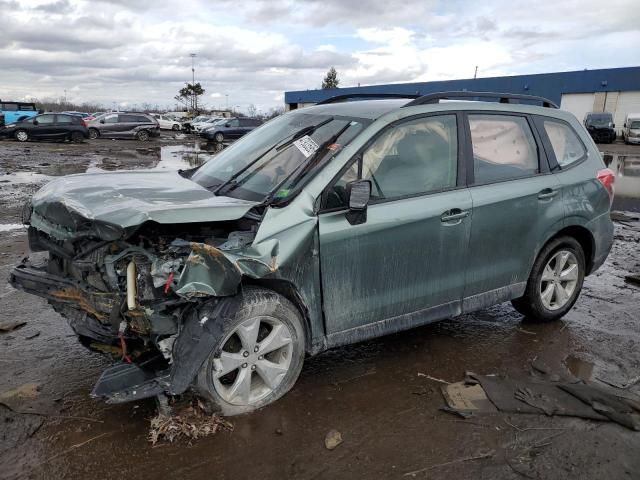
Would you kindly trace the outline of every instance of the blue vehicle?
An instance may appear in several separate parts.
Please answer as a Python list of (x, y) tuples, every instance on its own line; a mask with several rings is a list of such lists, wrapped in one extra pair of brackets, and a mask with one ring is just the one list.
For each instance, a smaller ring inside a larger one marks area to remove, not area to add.
[(15, 102), (7, 101), (0, 101), (0, 115), (4, 115), (4, 124), (8, 125), (16, 123), (22, 120), (34, 117), (39, 113), (34, 103)]

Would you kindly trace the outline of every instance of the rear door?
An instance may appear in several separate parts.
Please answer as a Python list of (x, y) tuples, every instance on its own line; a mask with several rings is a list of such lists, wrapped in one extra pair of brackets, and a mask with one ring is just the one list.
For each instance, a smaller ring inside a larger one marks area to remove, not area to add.
[[(327, 333), (334, 333), (383, 321), (388, 323), (378, 326), (378, 332), (402, 329), (433, 318), (442, 318), (457, 313), (462, 298), (470, 227), (471, 196), (464, 186), (464, 172), (459, 169), (458, 121), (455, 113), (416, 117), (396, 122), (385, 129), (357, 156), (345, 171), (325, 192), (323, 210), (319, 216), (320, 255), (323, 303)], [(346, 190), (348, 183), (359, 178), (368, 179), (372, 184), (372, 197), (363, 223), (352, 224), (347, 206)], [(420, 320), (404, 315), (420, 312)]]
[(72, 116), (69, 115), (57, 114), (55, 120), (55, 126), (53, 134), (57, 137), (60, 138), (66, 137), (72, 129), (73, 121)]
[(473, 203), (473, 216), (463, 308), (473, 310), (478, 301), (487, 300), (482, 295), (490, 292), (494, 304), (521, 294), (525, 286), (537, 252), (553, 228), (562, 224), (563, 216), (562, 192), (557, 178), (550, 173), (548, 162), (532, 120), (525, 115), (481, 111), (465, 114), (471, 153), (468, 165), (470, 191)]

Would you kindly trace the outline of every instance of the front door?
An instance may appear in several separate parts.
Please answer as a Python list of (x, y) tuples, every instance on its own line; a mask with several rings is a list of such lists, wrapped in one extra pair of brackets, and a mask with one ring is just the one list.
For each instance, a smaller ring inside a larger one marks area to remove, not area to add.
[[(382, 131), (335, 183), (328, 188), (319, 218), (321, 277), (326, 330), (330, 334), (385, 320), (398, 324), (403, 320), (392, 318), (416, 312), (438, 317), (455, 314), (461, 303), (471, 218), (471, 196), (458, 177), (458, 142), (456, 114), (420, 117), (394, 124)], [(352, 224), (347, 206), (346, 189), (348, 183), (358, 178), (369, 179), (372, 184), (372, 195), (364, 223)], [(380, 329), (395, 328), (391, 324)]]
[(34, 120), (34, 128), (31, 135), (34, 138), (39, 138), (43, 139), (52, 138), (55, 134), (56, 127), (54, 114), (44, 114), (37, 116)]

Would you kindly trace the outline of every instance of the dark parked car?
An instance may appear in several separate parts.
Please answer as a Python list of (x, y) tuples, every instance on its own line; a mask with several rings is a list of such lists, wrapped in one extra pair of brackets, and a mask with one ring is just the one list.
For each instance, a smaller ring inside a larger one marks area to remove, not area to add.
[(585, 114), (584, 125), (595, 142), (602, 143), (612, 143), (616, 138), (615, 125), (613, 122), (613, 117), (611, 113), (607, 112), (593, 112)]
[(23, 142), (34, 139), (69, 140), (73, 142), (80, 142), (89, 137), (88, 129), (82, 118), (74, 115), (47, 113), (28, 118), (16, 123), (7, 125), (4, 135), (12, 137), (21, 142)]
[(231, 118), (224, 122), (218, 122), (211, 127), (201, 132), (200, 136), (208, 140), (213, 140), (219, 143), (228, 140), (239, 138), (261, 125), (261, 121), (257, 119), (247, 118)]
[(142, 141), (145, 141), (152, 137), (156, 137), (160, 135), (160, 129), (157, 120), (147, 114), (131, 112), (132, 113), (121, 112), (116, 113), (107, 113), (89, 122), (89, 138), (94, 139), (101, 137), (108, 138), (135, 138)]

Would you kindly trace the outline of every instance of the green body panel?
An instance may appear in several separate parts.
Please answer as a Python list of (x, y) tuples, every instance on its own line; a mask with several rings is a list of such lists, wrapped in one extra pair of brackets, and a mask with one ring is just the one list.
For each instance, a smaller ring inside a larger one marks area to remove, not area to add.
[(345, 212), (320, 214), (320, 244), (322, 281), (327, 333), (333, 333), (443, 304), (462, 301), (467, 248), (470, 230), (470, 217), (447, 223), (442, 222), (440, 217), (445, 212), (454, 208), (469, 211), (471, 207), (471, 198), (467, 188), (441, 193), (421, 196), (372, 205), (368, 206), (366, 223), (352, 226), (345, 217)]
[(539, 200), (537, 195), (545, 189), (559, 190), (560, 185), (554, 174), (543, 174), (538, 176), (469, 188), (473, 202), (473, 208), (470, 246), (472, 246), (468, 260), (464, 296), (468, 297), (484, 292), (526, 281), (545, 233), (550, 225), (561, 225), (565, 214), (561, 193), (550, 199)]

